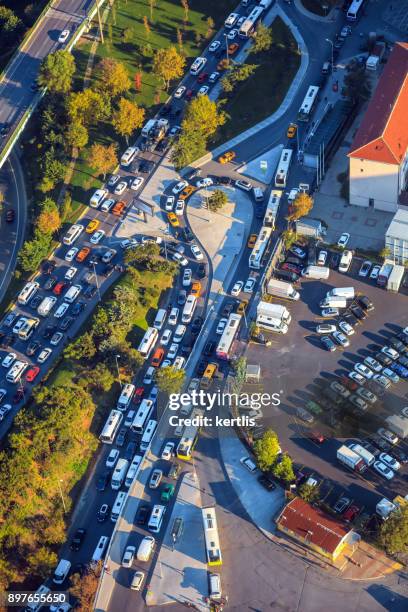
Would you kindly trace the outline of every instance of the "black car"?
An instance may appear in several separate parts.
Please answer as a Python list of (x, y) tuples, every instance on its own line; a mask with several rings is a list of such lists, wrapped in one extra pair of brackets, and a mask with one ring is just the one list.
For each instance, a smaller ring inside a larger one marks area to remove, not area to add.
[(105, 277), (108, 277), (113, 271), (115, 267), (115, 264), (111, 263), (109, 263), (105, 265), (101, 271), (101, 275)]
[(59, 326), (59, 328), (61, 331), (65, 331), (73, 324), (75, 319), (71, 316), (65, 316)]
[(203, 375), (207, 367), (207, 363), (205, 360), (201, 360), (198, 364), (196, 369), (196, 373), (198, 377), (204, 376)]
[(42, 302), (43, 298), (41, 295), (36, 295), (30, 300), (29, 307), (33, 309), (37, 309), (41, 302)]
[(290, 263), (294, 264), (298, 266), (302, 266), (303, 264), (302, 260), (294, 256), (291, 255), (285, 258), (285, 263)]
[(226, 185), (230, 185), (232, 183), (232, 179), (230, 177), (226, 176), (222, 176), (218, 178), (220, 179), (219, 180), (220, 184)]
[(375, 359), (380, 362), (383, 366), (389, 366), (393, 361), (392, 359), (380, 351), (379, 352), (375, 354)]
[(267, 474), (262, 474), (258, 477), (258, 481), (266, 490), (271, 491), (275, 489), (276, 489), (276, 485), (270, 478)]
[(205, 278), (207, 274), (206, 265), (203, 263), (198, 264), (197, 273), (198, 278)]
[(187, 295), (186, 290), (183, 289), (179, 291), (177, 299), (177, 304), (178, 306), (182, 306), (185, 304), (187, 297)]
[(300, 276), (295, 273), (287, 270), (280, 270), (276, 269), (274, 272), (274, 275), (277, 279), (294, 283), (298, 281), (299, 277)]
[(75, 533), (70, 543), (70, 549), (74, 551), (78, 551), (81, 547), (84, 539), (86, 535), (86, 530), (82, 528), (78, 528)]
[(41, 266), (41, 270), (43, 274), (51, 274), (54, 270), (56, 266), (56, 262), (53, 260), (47, 260), (43, 262)]
[(57, 328), (58, 327), (49, 325), (50, 326), (45, 327), (45, 328), (42, 333), (42, 337), (45, 339), (51, 338), (53, 334), (57, 331)]
[(325, 348), (327, 350), (331, 352), (335, 351), (337, 347), (336, 346), (335, 342), (328, 336), (322, 336), (320, 339), (321, 342)]
[(182, 231), (182, 239), (189, 243), (194, 239), (194, 235), (188, 227), (184, 227)]
[(364, 440), (362, 441), (360, 441), (360, 445), (373, 455), (376, 457), (379, 455), (380, 452), (381, 451), (369, 442)]
[(172, 105), (167, 105), (169, 106), (164, 106), (160, 109), (159, 114), (161, 116), (165, 116), (172, 112)]
[(201, 317), (196, 317), (193, 321), (191, 327), (191, 333), (194, 335), (198, 335), (200, 331), (203, 324), (203, 318)]
[(211, 356), (216, 346), (216, 342), (214, 341), (208, 341), (204, 349), (203, 354), (208, 357)]
[(120, 447), (124, 446), (127, 436), (127, 429), (125, 428), (121, 428), (119, 431), (119, 432), (116, 439), (116, 445)]
[(405, 346), (408, 346), (408, 335), (401, 331), (396, 336), (400, 341), (404, 343)]
[(358, 319), (363, 320), (367, 317), (367, 315), (363, 309), (356, 304), (352, 303), (349, 307), (350, 312)]
[(358, 296), (357, 299), (358, 302), (363, 309), (369, 312), (373, 310), (374, 310), (374, 306), (367, 296)]
[(378, 448), (383, 452), (388, 453), (392, 450), (392, 445), (390, 444), (385, 440), (378, 436), (372, 436), (374, 437), (368, 439), (368, 441)]
[(54, 275), (50, 275), (50, 276), (47, 280), (44, 285), (44, 289), (47, 290), (52, 290), (53, 288), (56, 284), (58, 280), (58, 278)]
[(83, 292), (84, 297), (85, 297), (88, 299), (93, 298), (96, 293), (97, 289), (95, 285), (91, 284), (87, 286)]
[(5, 317), (1, 324), (5, 326), (5, 327), (10, 328), (13, 324), (17, 317), (17, 314), (14, 312), (9, 312)]
[(168, 139), (163, 139), (155, 146), (155, 150), (159, 152), (164, 152), (167, 148), (169, 146), (169, 142)]
[(408, 455), (401, 450), (402, 449), (396, 448), (395, 447), (391, 449), (390, 454), (402, 464), (407, 464), (408, 462)]
[(234, 308), (234, 302), (230, 302), (226, 303), (222, 311), (222, 317), (227, 318), (230, 316)]
[(102, 523), (106, 521), (109, 515), (110, 510), (110, 506), (108, 504), (104, 503), (105, 504), (102, 504), (97, 514), (97, 522), (98, 522)]
[(40, 349), (41, 345), (39, 341), (33, 341), (29, 343), (26, 352), (27, 356), (32, 356)]
[(404, 353), (406, 351), (406, 347), (404, 343), (400, 341), (397, 337), (393, 336), (387, 341), (388, 345), (395, 349), (396, 351), (400, 353)]
[(96, 486), (97, 490), (101, 492), (105, 491), (105, 490), (109, 483), (110, 482), (111, 474), (110, 470), (104, 470), (98, 477), (97, 481), (96, 482)]
[(78, 316), (84, 309), (86, 305), (86, 303), (82, 301), (78, 301), (72, 306), (71, 313), (72, 316)]
[(346, 312), (342, 315), (342, 319), (346, 321), (347, 323), (353, 327), (355, 327), (359, 322), (357, 318), (351, 313), (350, 312)]
[(130, 441), (132, 442), (129, 442), (125, 450), (124, 454), (124, 458), (130, 462), (133, 458), (135, 454), (137, 449), (137, 445), (135, 441)]
[(199, 168), (193, 168), (193, 169), (186, 173), (185, 175), (185, 179), (189, 181), (190, 181), (195, 178), (201, 176), (201, 169)]
[(400, 355), (398, 358), (398, 363), (399, 363), (405, 367), (408, 368), (408, 357), (404, 355)]
[(340, 261), (340, 254), (337, 252), (331, 252), (330, 257), (329, 264), (331, 268), (336, 269), (338, 268)]
[(145, 525), (147, 521), (149, 516), (150, 516), (151, 508), (149, 505), (144, 504), (139, 507), (135, 518), (137, 526), (138, 525)]

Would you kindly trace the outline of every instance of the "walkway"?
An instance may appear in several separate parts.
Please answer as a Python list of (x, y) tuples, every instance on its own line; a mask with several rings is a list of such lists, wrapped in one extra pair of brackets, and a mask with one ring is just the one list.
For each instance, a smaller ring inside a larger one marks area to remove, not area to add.
[(321, 16), (314, 13), (306, 9), (301, 0), (294, 0), (294, 4), (297, 10), (301, 13), (307, 18), (317, 22), (326, 23), (329, 21), (333, 21), (333, 16), (337, 9), (334, 6), (331, 10), (326, 16)]

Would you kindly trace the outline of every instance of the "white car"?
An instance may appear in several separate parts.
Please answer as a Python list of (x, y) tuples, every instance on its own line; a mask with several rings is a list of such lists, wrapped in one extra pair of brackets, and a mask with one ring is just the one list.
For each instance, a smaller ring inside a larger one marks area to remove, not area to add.
[(227, 324), (228, 320), (229, 319), (223, 318), (221, 318), (218, 323), (217, 325), (216, 332), (217, 335), (221, 335), (223, 332)]
[(327, 323), (321, 323), (323, 324), (318, 324), (316, 328), (316, 333), (321, 334), (329, 334), (337, 331), (336, 325)]
[(354, 370), (369, 380), (373, 377), (374, 374), (372, 370), (362, 363), (358, 363), (354, 365)]
[(78, 272), (78, 268), (74, 266), (70, 266), (64, 276), (65, 280), (69, 280), (68, 281), (72, 280), (77, 273)]
[(247, 279), (243, 288), (243, 292), (246, 293), (252, 293), (255, 285), (256, 283), (256, 279), (252, 277), (251, 277)]
[(91, 236), (90, 241), (91, 244), (97, 244), (103, 239), (105, 235), (105, 231), (101, 229), (99, 230), (98, 230)]
[(142, 571), (136, 571), (132, 579), (131, 586), (130, 585), (131, 590), (140, 591), (145, 577), (145, 573)]
[(373, 378), (373, 380), (384, 388), (387, 389), (391, 386), (391, 381), (385, 376), (381, 374), (375, 374)]
[(197, 245), (194, 244), (190, 246), (191, 250), (191, 251), (196, 260), (200, 261), (204, 259), (203, 253)]
[(233, 40), (237, 37), (238, 33), (238, 30), (236, 29), (231, 29), (229, 33), (228, 32), (227, 37), (229, 40)]
[(79, 248), (75, 247), (70, 248), (64, 257), (65, 261), (72, 262), (79, 251)]
[(143, 379), (143, 384), (145, 385), (149, 385), (153, 382), (153, 378), (155, 374), (156, 369), (152, 366), (149, 366), (147, 369)]
[(347, 337), (343, 333), (339, 331), (335, 331), (332, 335), (335, 340), (340, 346), (344, 347), (348, 347), (350, 344), (350, 342)]
[(119, 457), (120, 451), (117, 449), (112, 449), (109, 454), (106, 460), (105, 464), (107, 468), (113, 468), (115, 465)]
[(203, 86), (201, 86), (197, 93), (197, 96), (200, 97), (206, 95), (208, 95), (207, 94), (209, 90), (209, 86), (205, 85)]
[(206, 177), (204, 178), (203, 178), (198, 181), (197, 180), (196, 186), (199, 188), (208, 187), (213, 185), (213, 179), (209, 178), (211, 177)]
[(192, 271), (190, 268), (186, 268), (184, 271), (183, 275), (182, 282), (183, 287), (189, 287), (191, 283), (192, 277)]
[(184, 336), (187, 329), (186, 325), (179, 324), (176, 328), (173, 338), (174, 343), (178, 343), (179, 344), (182, 340)]
[(101, 259), (102, 262), (105, 263), (110, 263), (110, 262), (115, 256), (117, 252), (115, 249), (108, 249), (103, 255)]
[(364, 364), (366, 365), (372, 370), (376, 373), (381, 372), (382, 370), (382, 366), (377, 360), (370, 356), (369, 356), (364, 359)]
[(373, 467), (375, 471), (388, 480), (390, 480), (394, 477), (394, 473), (386, 464), (378, 460), (374, 462)]
[(240, 463), (250, 472), (252, 473), (256, 471), (257, 469), (256, 465), (252, 459), (250, 457), (246, 456), (240, 459)]
[(337, 308), (323, 308), (321, 312), (321, 316), (324, 318), (331, 318), (335, 317), (339, 315), (339, 309)]
[(173, 332), (169, 329), (164, 330), (164, 331), (160, 340), (160, 344), (165, 346), (168, 345), (169, 342), (171, 338)]
[(215, 52), (221, 45), (221, 41), (217, 40), (215, 40), (210, 44), (209, 49), (210, 52)]
[(94, 193), (90, 199), (90, 206), (94, 208), (98, 208), (108, 193), (106, 189), (99, 189), (94, 192)]
[(327, 260), (328, 252), (324, 250), (321, 250), (319, 253), (317, 264), (323, 266), (325, 265)]
[(136, 547), (134, 546), (127, 546), (124, 553), (122, 560), (122, 566), (125, 567), (129, 568), (132, 566), (136, 552)]
[(381, 352), (390, 358), (395, 361), (399, 357), (399, 353), (394, 349), (390, 347), (386, 346), (385, 346), (381, 348)]
[(7, 368), (11, 367), (11, 366), (17, 358), (17, 356), (15, 353), (9, 352), (4, 358), (1, 364), (3, 367)]
[(376, 280), (378, 277), (381, 267), (381, 266), (377, 264), (378, 265), (374, 265), (369, 276), (370, 279)]
[(144, 182), (144, 178), (142, 177), (136, 177), (132, 182), (130, 186), (132, 190), (137, 190), (141, 187)]
[(176, 325), (178, 320), (179, 313), (179, 309), (177, 307), (173, 307), (170, 312), (170, 314), (168, 320), (168, 324), (171, 325)]
[(138, 246), (138, 240), (134, 238), (130, 238), (132, 239), (126, 239), (120, 242), (120, 244), (121, 248), (126, 250)]
[(184, 369), (184, 368), (186, 361), (184, 357), (180, 356), (179, 356), (174, 360), (173, 367), (177, 370), (179, 370)]
[(370, 271), (371, 267), (371, 261), (367, 260), (365, 260), (362, 264), (358, 273), (359, 276), (362, 277), (367, 277)]
[(165, 203), (165, 210), (168, 212), (172, 212), (174, 206), (175, 200), (174, 196), (168, 196)]
[(394, 458), (388, 454), (383, 452), (381, 452), (378, 458), (381, 462), (385, 463), (388, 467), (394, 471), (398, 471), (401, 467), (401, 464)]
[(54, 313), (54, 317), (57, 318), (62, 318), (65, 314), (67, 311), (69, 307), (69, 303), (65, 302), (63, 302), (63, 303), (59, 305), (57, 309)]
[(185, 266), (188, 265), (188, 261), (186, 257), (185, 257), (181, 254), (177, 252), (176, 252), (172, 255), (172, 259), (176, 262), (180, 264), (181, 266)]
[(126, 181), (120, 181), (115, 188), (114, 193), (117, 195), (121, 195), (127, 189), (128, 185)]
[(42, 349), (37, 358), (37, 362), (39, 363), (43, 363), (49, 358), (52, 353), (52, 349), (50, 348), (46, 348)]
[(345, 321), (341, 320), (338, 322), (338, 326), (342, 332), (348, 336), (350, 336), (354, 334), (355, 332), (352, 326), (348, 323)]
[(377, 434), (392, 445), (396, 445), (398, 443), (399, 439), (393, 432), (384, 428), (380, 428), (377, 430)]
[(184, 212), (185, 204), (184, 200), (178, 200), (174, 211), (177, 216), (182, 216)]
[(172, 361), (170, 359), (166, 359), (162, 362), (161, 367), (162, 368), (170, 367), (172, 365)]
[(60, 34), (58, 38), (58, 43), (62, 44), (66, 42), (70, 34), (70, 30), (66, 29), (60, 33)]
[(242, 290), (244, 284), (243, 281), (237, 281), (234, 285), (231, 290), (231, 295), (235, 297), (237, 297), (240, 293)]
[(343, 248), (348, 244), (350, 238), (350, 234), (346, 232), (340, 236), (340, 237), (337, 243), (337, 246)]
[(241, 179), (235, 181), (235, 186), (243, 190), (248, 192), (251, 191), (252, 187), (252, 185), (249, 181), (241, 180)]
[(352, 371), (348, 373), (348, 377), (352, 380), (356, 382), (361, 385), (364, 385), (366, 382), (366, 378), (357, 372), (356, 371)]
[(50, 344), (53, 346), (57, 346), (61, 341), (63, 338), (63, 333), (59, 331), (58, 331), (54, 333), (50, 340)]
[(108, 199), (106, 199), (102, 204), (100, 208), (101, 211), (106, 212), (110, 212), (111, 208), (112, 209), (116, 202), (114, 199), (110, 198)]
[(8, 413), (12, 410), (12, 405), (10, 404), (4, 404), (4, 405), (0, 407), (0, 421), (4, 420), (4, 419)]
[(187, 181), (183, 180), (178, 182), (177, 182), (175, 186), (173, 187), (172, 192), (175, 195), (177, 195), (182, 192), (187, 185), (188, 185)]
[(107, 183), (108, 186), (111, 187), (115, 186), (116, 184), (119, 180), (120, 179), (120, 175), (116, 174), (112, 175), (111, 175)]
[(171, 442), (167, 442), (163, 450), (161, 455), (161, 459), (168, 461), (171, 460), (172, 457), (174, 453), (175, 443)]
[(158, 488), (163, 477), (163, 473), (162, 470), (158, 469), (154, 469), (150, 478), (149, 483), (149, 488), (153, 489), (157, 489)]
[(172, 343), (167, 353), (167, 358), (170, 359), (174, 359), (176, 356), (179, 349), (179, 344), (177, 343)]
[(174, 96), (174, 97), (178, 99), (182, 97), (186, 90), (186, 88), (185, 86), (181, 86), (175, 91)]
[(220, 73), (216, 71), (212, 73), (211, 73), (209, 77), (208, 82), (213, 84), (214, 83), (219, 79), (220, 75)]

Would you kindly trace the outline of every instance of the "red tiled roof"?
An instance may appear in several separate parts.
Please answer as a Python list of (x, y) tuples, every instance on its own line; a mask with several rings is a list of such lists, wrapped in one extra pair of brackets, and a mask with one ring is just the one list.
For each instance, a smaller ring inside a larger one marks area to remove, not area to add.
[(304, 539), (329, 553), (333, 553), (342, 540), (350, 531), (338, 522), (327, 516), (321, 511), (313, 507), (297, 496), (285, 507), (278, 519), (277, 524), (295, 534), (300, 538)]
[(352, 144), (349, 157), (358, 158), (399, 165), (405, 155), (408, 145), (408, 43), (396, 43), (387, 63)]

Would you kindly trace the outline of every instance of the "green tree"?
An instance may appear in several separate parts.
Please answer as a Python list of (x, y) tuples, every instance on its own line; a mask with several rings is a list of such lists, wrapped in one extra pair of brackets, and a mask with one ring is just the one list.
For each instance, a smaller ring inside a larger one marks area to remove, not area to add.
[(280, 449), (277, 434), (273, 430), (269, 429), (262, 435), (262, 437), (254, 442), (254, 451), (257, 463), (262, 471), (266, 471), (270, 469), (276, 460)]
[(392, 513), (387, 520), (382, 522), (379, 535), (379, 542), (386, 550), (388, 554), (405, 553), (408, 551), (408, 506), (404, 506), (399, 510)]
[(53, 148), (52, 148), (45, 153), (42, 165), (43, 177), (38, 187), (41, 192), (46, 193), (55, 188), (55, 186), (65, 178), (66, 170), (66, 164), (57, 157)]
[(131, 81), (127, 72), (125, 65), (117, 60), (112, 58), (103, 58), (98, 65), (98, 70), (101, 81), (101, 89), (113, 97), (115, 97), (129, 90), (131, 85)]
[(38, 77), (38, 84), (42, 87), (46, 88), (52, 93), (59, 93), (64, 94), (70, 91), (72, 83), (72, 78), (75, 72), (75, 61), (70, 52), (63, 50), (59, 50), (46, 56), (41, 64)]
[(52, 234), (56, 231), (61, 227), (61, 220), (59, 210), (57, 206), (54, 201), (50, 198), (46, 198), (41, 204), (41, 208), (40, 213), (36, 221), (36, 226), (41, 233), (46, 233)]
[(272, 37), (272, 33), (271, 28), (266, 27), (261, 21), (256, 28), (256, 32), (253, 38), (252, 52), (257, 53), (262, 52), (268, 50), (271, 46), (273, 41)]
[(228, 201), (228, 196), (223, 190), (217, 189), (211, 195), (208, 200), (208, 207), (212, 212), (216, 212), (224, 207)]
[(10, 45), (15, 44), (17, 36), (18, 36), (22, 29), (22, 22), (15, 14), (12, 10), (4, 6), (0, 6), (0, 48), (2, 51), (7, 49), (7, 46)]
[(107, 393), (113, 385), (115, 379), (112, 373), (104, 363), (98, 363), (91, 369), (85, 369), (83, 379), (82, 377), (80, 381), (83, 387), (99, 391)]
[(65, 348), (64, 352), (64, 356), (69, 359), (81, 360), (82, 359), (88, 360), (92, 359), (95, 355), (97, 351), (92, 333), (90, 332), (86, 332), (72, 342)]
[(222, 89), (227, 93), (231, 93), (235, 89), (236, 85), (240, 82), (246, 81), (255, 71), (258, 66), (254, 64), (244, 64), (242, 65), (234, 65), (230, 70), (223, 78), (221, 82)]
[(182, 76), (184, 71), (186, 60), (177, 50), (174, 46), (169, 46), (171, 47), (159, 49), (155, 52), (153, 60), (153, 71), (158, 77), (162, 79), (166, 90), (167, 91), (171, 80), (178, 79)]
[(308, 503), (314, 503), (318, 500), (320, 496), (319, 491), (319, 487), (307, 483), (303, 483), (303, 484), (299, 486), (298, 491), (299, 495), (302, 499)]
[(156, 260), (160, 258), (160, 246), (155, 243), (148, 243), (125, 251), (124, 258), (125, 262), (132, 265), (136, 265), (142, 268), (148, 269)]
[(30, 272), (37, 270), (42, 260), (48, 255), (52, 242), (51, 234), (45, 234), (36, 229), (35, 228), (33, 238), (29, 240), (25, 241), (19, 253), (19, 263), (23, 271)]
[(285, 482), (288, 483), (292, 482), (295, 478), (295, 474), (294, 474), (292, 461), (290, 457), (284, 454), (280, 461), (275, 463), (272, 469), (274, 475)]
[(65, 194), (64, 199), (61, 205), (60, 210), (60, 215), (63, 222), (65, 222), (68, 218), (72, 210), (72, 198), (71, 193), (67, 190)]
[(128, 44), (134, 41), (135, 37), (134, 29), (130, 27), (128, 27), (123, 30), (122, 37), (122, 41), (126, 44)]
[(379, 252), (379, 257), (384, 260), (385, 259), (390, 257), (391, 253), (391, 252), (388, 246), (384, 246)]
[(77, 147), (75, 148), (82, 149), (87, 145), (89, 140), (89, 136), (87, 128), (79, 121), (72, 121), (67, 127), (65, 136), (67, 144), (72, 147)]
[(120, 136), (125, 136), (127, 143), (129, 138), (135, 130), (142, 126), (145, 118), (145, 110), (137, 105), (136, 103), (130, 101), (125, 98), (121, 98), (119, 101), (118, 108), (114, 113), (112, 119), (112, 124), (115, 130)]
[(289, 209), (289, 214), (287, 217), (288, 220), (296, 220), (302, 217), (307, 215), (312, 210), (313, 206), (313, 198), (306, 193), (300, 192), (296, 197), (293, 203)]
[(212, 38), (213, 34), (214, 34), (215, 24), (214, 19), (210, 16), (209, 16), (206, 21), (207, 26), (206, 37), (208, 39)]
[(58, 562), (58, 558), (55, 552), (44, 546), (39, 547), (30, 554), (27, 559), (27, 562), (30, 569), (30, 573), (35, 576), (39, 576), (44, 579), (48, 577), (50, 573), (56, 566)]
[(155, 376), (155, 380), (159, 390), (169, 395), (173, 393), (179, 393), (184, 385), (186, 375), (184, 369), (177, 369), (172, 366), (168, 367), (157, 369)]
[(360, 104), (368, 100), (371, 94), (371, 88), (367, 73), (364, 66), (358, 62), (354, 62), (349, 72), (344, 75), (344, 87), (346, 96), (354, 103)]
[(78, 122), (82, 124), (86, 127), (108, 118), (111, 114), (110, 97), (101, 92), (97, 92), (90, 88), (87, 88), (82, 91), (71, 93), (67, 102), (67, 110), (71, 121)]
[(103, 179), (105, 179), (107, 173), (115, 168), (118, 164), (117, 147), (116, 142), (106, 146), (95, 142), (91, 147), (89, 154), (89, 163), (92, 168), (94, 168), (97, 173), (103, 175)]
[(218, 109), (216, 103), (208, 98), (208, 96), (201, 96), (193, 99), (187, 107), (186, 111), (185, 118), (182, 124), (182, 128), (184, 132), (194, 131), (200, 128), (206, 139), (214, 135), (218, 128), (225, 123), (226, 118), (224, 113)]

